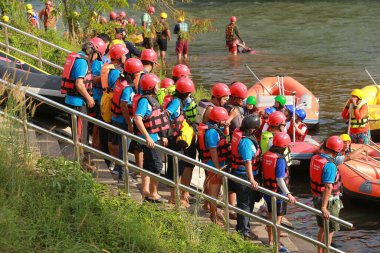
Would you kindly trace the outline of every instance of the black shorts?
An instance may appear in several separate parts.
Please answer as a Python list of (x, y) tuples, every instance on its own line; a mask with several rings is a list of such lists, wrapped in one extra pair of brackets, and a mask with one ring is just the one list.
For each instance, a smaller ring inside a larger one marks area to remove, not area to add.
[[(174, 171), (173, 173), (174, 167), (174, 163), (173, 165), (174, 160), (172, 156), (168, 155), (167, 156), (167, 168), (166, 175), (164, 176), (170, 180), (174, 181)], [(169, 137), (168, 140), (169, 141), (168, 148), (177, 152), (183, 154), (183, 151), (178, 151), (176, 148), (176, 137)], [(178, 171), (179, 175), (177, 176), (182, 176), (182, 175), (184, 171), (184, 161), (179, 159), (178, 160)]]
[[(108, 142), (111, 142), (113, 146), (114, 145), (119, 145), (119, 139), (121, 138), (120, 135), (112, 131), (108, 131)], [(112, 125), (116, 127), (118, 127), (118, 124), (116, 122), (112, 122)]]
[[(186, 149), (185, 148), (184, 154), (188, 157), (194, 159), (196, 159), (196, 155), (197, 151), (196, 146), (196, 138), (194, 137), (190, 146)], [(184, 166), (187, 168), (191, 168), (192, 170), (195, 166), (194, 164), (184, 161)]]
[(163, 168), (162, 158), (161, 157), (161, 153), (156, 149), (155, 148), (151, 149), (144, 145), (143, 148), (144, 156), (143, 165), (143, 169), (144, 169), (151, 172), (156, 174), (160, 174)]
[(145, 145), (141, 143), (134, 141), (136, 140), (131, 140), (130, 147), (129, 145), (129, 150), (127, 150), (131, 153), (138, 152), (142, 152), (143, 150), (143, 148)]
[(159, 47), (159, 50), (162, 51), (167, 51), (167, 39), (157, 39), (157, 43)]
[(154, 39), (152, 38), (144, 38), (142, 46), (146, 48), (147, 49), (153, 49), (154, 47)]
[[(276, 205), (277, 209), (277, 214), (278, 216), (282, 216), (286, 215), (287, 211), (287, 202), (277, 199)], [(271, 197), (267, 195), (264, 194), (263, 196), (265, 201), (267, 205), (268, 213), (270, 213), (272, 212)]]

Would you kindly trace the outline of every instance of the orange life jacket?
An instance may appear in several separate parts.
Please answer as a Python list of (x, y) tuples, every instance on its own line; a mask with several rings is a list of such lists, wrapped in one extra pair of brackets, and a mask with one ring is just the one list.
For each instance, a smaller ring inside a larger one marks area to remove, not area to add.
[[(277, 183), (276, 176), (276, 168), (277, 160), (282, 157), (281, 155), (268, 151), (263, 155), (262, 160), (262, 165), (263, 181), (264, 187), (272, 191), (277, 192), (279, 188)], [(289, 183), (289, 171), (287, 165), (286, 168), (286, 175), (284, 179), (287, 186)]]
[(238, 170), (240, 166), (244, 166), (244, 162), (241, 155), (239, 155), (238, 151), (238, 147), (240, 142), (243, 138), (247, 138), (252, 141), (256, 149), (256, 153), (255, 154), (252, 158), (252, 171), (256, 171), (259, 170), (260, 164), (260, 149), (259, 145), (257, 141), (253, 136), (249, 135), (247, 136), (242, 134), (244, 133), (239, 129), (235, 129), (232, 135), (231, 145), (232, 163), (232, 167), (234, 170)]
[[(137, 101), (137, 102), (143, 98), (146, 98), (151, 106), (152, 107), (152, 111), (150, 115), (142, 119), (144, 125), (148, 133), (152, 134), (155, 133), (161, 132), (169, 129), (170, 127), (169, 121), (163, 109), (156, 98), (154, 96), (150, 95), (142, 95)], [(141, 134), (138, 130), (137, 134)]]
[[(119, 77), (116, 82), (114, 88), (111, 108), (112, 116), (116, 118), (122, 115), (121, 106), (120, 107), (121, 102), (120, 100), (123, 92), (125, 88), (130, 87), (133, 89), (134, 87), (128, 84), (126, 80)], [(128, 108), (130, 117), (132, 118), (133, 116), (133, 105), (132, 101), (133, 101), (134, 94), (132, 94), (132, 100), (130, 104), (128, 102)]]
[(175, 137), (179, 135), (181, 131), (182, 126), (182, 122), (185, 120), (185, 116), (182, 104), (182, 101), (178, 98), (169, 94), (167, 94), (164, 99), (162, 105), (165, 110), (166, 110), (168, 106), (173, 100), (174, 99), (179, 99), (180, 101), (180, 113), (178, 117), (176, 119), (172, 120), (171, 121), (171, 117), (169, 118), (170, 120), (170, 128), (168, 136), (173, 136)]
[[(325, 190), (325, 185), (322, 181), (322, 176), (324, 167), (328, 162), (332, 162), (327, 159), (319, 155), (316, 155), (312, 157), (310, 164), (310, 172), (311, 192), (316, 196), (322, 196), (322, 195)], [(335, 183), (334, 181), (331, 195), (336, 196), (340, 194), (341, 183), (341, 179), (340, 174), (338, 168), (337, 170), (337, 174), (335, 178)]]
[(72, 52), (67, 56), (63, 71), (61, 82), (61, 94), (66, 94), (76, 96), (81, 96), (79, 92), (77, 90), (75, 85), (76, 79), (70, 79), (70, 75), (73, 67), (76, 60), (80, 58), (86, 60), (88, 67), (87, 73), (86, 74), (84, 78), (84, 84), (87, 91), (91, 96), (92, 92), (92, 84), (93, 78), (91, 70), (91, 65), (87, 58), (84, 56), (78, 53)]
[(209, 160), (211, 160), (211, 156), (209, 151), (210, 150), (206, 148), (205, 143), (205, 136), (206, 132), (210, 129), (214, 129), (218, 132), (220, 140), (219, 140), (217, 148), (219, 162), (223, 162), (227, 160), (230, 156), (230, 147), (224, 134), (220, 129), (214, 126), (209, 125), (202, 123), (201, 123), (198, 128), (198, 143), (199, 157), (203, 163), (205, 163)]
[[(296, 130), (295, 136), (295, 140), (298, 142), (303, 142), (308, 132), (308, 130), (307, 125), (301, 122), (298, 127), (299, 129), (303, 129), (301, 128), (306, 127), (306, 130), (304, 135), (299, 134)], [(292, 140), (293, 136), (293, 121), (291, 121), (288, 131), (288, 133)]]
[(108, 82), (109, 74), (111, 70), (115, 69), (115, 68), (114, 64), (107, 64), (107, 63), (103, 65), (101, 69), (101, 87), (104, 93), (105, 92), (110, 91), (111, 89), (109, 86)]
[(235, 25), (234, 23), (230, 23), (226, 28), (226, 42), (229, 43), (234, 42), (232, 41), (236, 40), (236, 36), (234, 32)]

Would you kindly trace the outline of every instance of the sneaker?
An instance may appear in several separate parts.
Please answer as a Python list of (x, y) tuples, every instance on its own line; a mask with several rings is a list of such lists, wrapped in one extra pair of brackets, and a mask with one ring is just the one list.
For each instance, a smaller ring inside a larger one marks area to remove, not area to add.
[(230, 212), (229, 213), (229, 219), (233, 220), (237, 220), (237, 213), (232, 211)]
[(253, 240), (258, 240), (258, 236), (255, 234), (251, 232), (247, 232), (242, 234), (245, 240), (250, 240), (255, 241)]
[(285, 246), (281, 246), (279, 250), (277, 251), (279, 252), (283, 252), (288, 253), (291, 251), (288, 251), (288, 250)]
[(112, 161), (108, 169), (112, 172), (113, 171), (115, 167), (115, 163), (113, 162)]

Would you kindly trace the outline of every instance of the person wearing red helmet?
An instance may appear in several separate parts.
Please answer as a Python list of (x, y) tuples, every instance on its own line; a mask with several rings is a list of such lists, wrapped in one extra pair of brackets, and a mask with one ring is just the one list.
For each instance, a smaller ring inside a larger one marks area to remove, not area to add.
[(127, 23), (126, 16), (127, 16), (125, 12), (123, 11), (122, 10), (119, 14), (118, 19), (118, 21), (122, 27), (125, 27), (126, 26), (128, 22)]
[(129, 18), (128, 20), (128, 24), (134, 27), (136, 26), (136, 23), (134, 18)]
[(275, 134), (279, 132), (286, 132), (285, 125), (286, 127), (286, 117), (283, 113), (279, 111), (275, 111), (268, 116), (268, 123), (267, 121), (268, 126), (266, 130), (264, 126), (260, 140), (260, 145), (263, 152), (264, 153), (271, 147), (273, 140), (272, 141), (274, 134)]
[[(289, 189), (289, 171), (287, 163), (284, 157), (284, 155), (291, 141), (290, 137), (287, 133), (279, 132), (274, 135), (273, 140), (273, 145), (268, 152), (264, 153), (262, 160), (263, 186), (267, 189), (278, 193), (288, 197), (290, 203), (294, 204), (296, 200), (290, 192)], [(277, 199), (277, 224), (280, 225), (282, 218), (282, 216), (286, 214), (287, 203)], [(271, 219), (272, 215), (271, 211), (272, 207), (271, 196), (263, 194), (265, 195), (263, 197), (267, 205), (268, 211), (268, 218)], [(267, 226), (269, 244), (273, 243), (273, 232), (271, 227)], [(288, 252), (286, 248), (279, 245), (279, 252)]]
[(160, 53), (161, 61), (165, 62), (166, 56), (167, 47), (168, 39), (171, 41), (171, 37), (169, 25), (167, 21), (167, 17), (168, 17), (167, 13), (163, 12), (160, 15), (160, 19), (155, 19), (154, 24), (155, 29), (157, 37), (157, 43), (159, 47)]
[[(168, 137), (168, 148), (183, 153), (188, 146), (184, 147), (185, 142), (177, 142), (178, 138), (181, 134), (183, 124), (186, 119), (185, 111), (188, 106), (186, 102), (188, 97), (195, 91), (195, 86), (192, 80), (188, 78), (180, 78), (177, 82), (175, 87), (175, 91), (174, 95), (167, 95), (164, 100), (163, 105), (168, 116), (170, 121), (170, 129)], [(168, 156), (168, 167), (166, 175), (170, 180), (175, 180), (173, 177), (173, 160), (172, 156)], [(179, 175), (181, 178), (185, 168), (184, 161), (179, 161), (178, 166), (179, 171)], [(171, 190), (171, 198), (170, 202), (174, 204), (175, 202), (175, 192), (173, 187)], [(181, 205), (185, 207), (189, 207), (188, 202), (184, 199), (182, 193)]]
[(232, 134), (235, 129), (240, 127), (242, 121), (244, 117), (244, 100), (248, 97), (247, 88), (244, 83), (238, 82), (233, 82), (230, 88), (231, 95), (228, 102), (229, 102), (227, 106), (226, 104), (227, 111), (229, 111), (229, 118), (227, 122), (229, 125), (230, 134)]
[(143, 42), (142, 46), (146, 48), (147, 49), (153, 49), (154, 45), (154, 40), (156, 36), (155, 33), (152, 21), (152, 19), (151, 14), (152, 16), (155, 12), (155, 8), (153, 6), (149, 6), (147, 12), (143, 14), (142, 19), (141, 17), (141, 22), (143, 30)]
[[(163, 166), (161, 158), (161, 153), (155, 148), (155, 144), (162, 140), (164, 146), (166, 146), (168, 142), (166, 135), (169, 128), (169, 121), (165, 113), (155, 97), (155, 94), (160, 80), (155, 74), (147, 74), (142, 77), (141, 83), (143, 95), (138, 99), (134, 119), (137, 129), (136, 133), (140, 137), (146, 139), (146, 144), (142, 147), (144, 156), (143, 165), (143, 169), (147, 170), (158, 175), (162, 170)], [(142, 193), (146, 200), (155, 203), (161, 203), (164, 201), (158, 193), (158, 181), (147, 176), (143, 176), (142, 180), (143, 182), (143, 188)]]
[[(341, 179), (338, 168), (335, 163), (335, 159), (342, 150), (343, 148), (343, 140), (338, 136), (330, 136), (323, 145), (323, 153), (313, 156), (310, 163), (310, 175), (311, 191), (313, 195), (313, 203), (315, 208), (321, 210), (324, 217), (316, 216), (319, 228), (318, 236), (318, 240), (323, 243), (325, 238), (324, 231), (323, 218), (328, 220), (331, 215), (338, 217), (341, 209), (343, 206), (340, 197)], [(329, 220), (329, 245), (331, 245), (334, 232), (339, 230), (339, 224)], [(318, 253), (324, 252), (323, 248), (318, 248)]]
[(188, 23), (185, 22), (185, 18), (183, 13), (181, 16), (179, 16), (173, 32), (178, 35), (176, 46), (177, 62), (180, 63), (182, 62), (182, 54), (184, 57), (185, 62), (188, 58), (189, 44), (189, 27)]
[(191, 73), (189, 67), (187, 65), (183, 64), (176, 64), (172, 69), (172, 78), (174, 81), (175, 82), (181, 78), (182, 77), (190, 77)]
[(199, 124), (208, 122), (210, 113), (213, 107), (218, 106), (224, 107), (227, 102), (231, 93), (229, 88), (226, 84), (222, 83), (217, 83), (213, 85), (211, 93), (212, 93), (212, 96), (210, 101), (206, 100), (202, 100), (198, 103), (197, 110), (197, 114), (195, 118), (195, 122)]
[(144, 51), (143, 49), (141, 56), (141, 60), (144, 66), (144, 71), (145, 73), (149, 73), (153, 71), (154, 66), (157, 62), (157, 53), (152, 49), (145, 49)]
[(245, 45), (244, 41), (241, 38), (239, 32), (238, 25), (237, 27), (236, 22), (237, 18), (235, 16), (231, 16), (229, 25), (227, 25), (225, 33), (226, 33), (226, 46), (228, 46), (230, 54), (237, 55), (238, 50), (237, 46), (237, 42), (238, 44), (240, 39), (241, 44)]
[(116, 22), (117, 20), (117, 16), (118, 16), (116, 12), (112, 11), (109, 13), (109, 21), (112, 22)]
[(46, 2), (45, 3), (45, 8), (41, 10), (38, 16), (43, 22), (45, 30), (46, 32), (49, 28), (50, 29), (56, 30), (56, 25), (60, 17), (60, 13), (59, 12), (56, 16), (55, 13), (53, 16), (54, 10), (52, 1), (48, 1)]
[[(230, 149), (223, 126), (225, 121), (228, 120), (228, 113), (225, 108), (218, 106), (213, 108), (210, 113), (208, 122), (206, 124), (202, 123), (198, 125), (198, 134), (199, 156), (202, 162), (214, 167), (219, 170), (223, 168), (230, 154)], [(208, 171), (204, 184), (208, 190), (207, 194), (215, 198), (217, 198), (220, 191), (221, 183), (221, 177), (214, 173)], [(211, 211), (210, 219), (217, 225), (223, 226), (224, 222), (224, 219), (222, 214), (218, 212), (217, 208), (214, 204), (210, 203), (210, 213)]]

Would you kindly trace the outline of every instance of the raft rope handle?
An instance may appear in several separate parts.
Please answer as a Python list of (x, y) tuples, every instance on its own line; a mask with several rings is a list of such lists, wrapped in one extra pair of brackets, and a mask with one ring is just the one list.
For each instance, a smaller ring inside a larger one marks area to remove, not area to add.
[(380, 183), (376, 182), (377, 181), (372, 182), (373, 180), (369, 175), (363, 172), (362, 172), (350, 165), (346, 162), (344, 164), (356, 173), (368, 181), (371, 181), (372, 184), (375, 184), (380, 185)]

